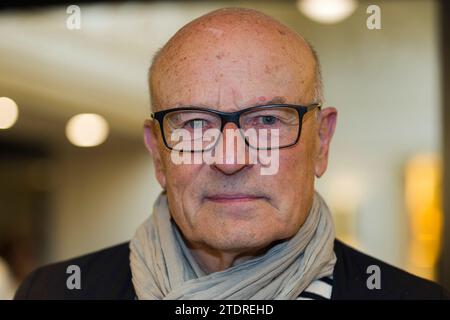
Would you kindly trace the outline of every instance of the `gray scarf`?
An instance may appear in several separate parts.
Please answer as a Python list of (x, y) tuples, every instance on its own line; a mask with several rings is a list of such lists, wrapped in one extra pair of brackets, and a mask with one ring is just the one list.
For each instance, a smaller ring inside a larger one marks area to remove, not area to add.
[(155, 202), (153, 214), (138, 229), (130, 244), (130, 263), (132, 274), (132, 280), (138, 299), (296, 299), (303, 290), (309, 286), (311, 282), (325, 276), (331, 276), (336, 259), (333, 248), (335, 235), (331, 213), (322, 198), (316, 191), (312, 207), (304, 224), (294, 236), (273, 246), (264, 254), (241, 263), (222, 271), (206, 274), (200, 268), (182, 238), (170, 215), (166, 196), (163, 192)]

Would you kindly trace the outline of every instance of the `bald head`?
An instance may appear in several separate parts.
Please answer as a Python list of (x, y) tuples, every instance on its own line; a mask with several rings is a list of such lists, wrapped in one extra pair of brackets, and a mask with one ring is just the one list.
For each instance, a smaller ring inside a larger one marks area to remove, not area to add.
[[(189, 87), (189, 80), (203, 81), (205, 86), (211, 82), (222, 84), (230, 83), (230, 77), (236, 78), (232, 83), (239, 87), (239, 81), (250, 77), (273, 77), (272, 84), (283, 85), (296, 83), (299, 93), (316, 102), (322, 101), (322, 88), (319, 61), (314, 50), (301, 36), (271, 17), (255, 10), (240, 8), (226, 8), (214, 11), (200, 17), (184, 26), (155, 54), (149, 72), (149, 86), (153, 110), (181, 105), (185, 102), (208, 105), (203, 93)], [(180, 86), (188, 91), (185, 95), (174, 100), (173, 87)], [(243, 99), (242, 94), (232, 92), (235, 102)], [(218, 97), (218, 105), (222, 102)], [(249, 101), (239, 101), (244, 103)]]

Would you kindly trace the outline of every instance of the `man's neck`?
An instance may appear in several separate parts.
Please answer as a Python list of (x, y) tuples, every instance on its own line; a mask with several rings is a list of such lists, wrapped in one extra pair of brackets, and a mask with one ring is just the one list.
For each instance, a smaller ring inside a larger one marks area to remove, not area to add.
[(264, 254), (268, 249), (275, 244), (258, 248), (235, 250), (230, 250), (224, 251), (220, 250), (216, 250), (205, 245), (186, 241), (186, 243), (196, 261), (202, 270), (207, 274), (225, 270), (231, 267)]

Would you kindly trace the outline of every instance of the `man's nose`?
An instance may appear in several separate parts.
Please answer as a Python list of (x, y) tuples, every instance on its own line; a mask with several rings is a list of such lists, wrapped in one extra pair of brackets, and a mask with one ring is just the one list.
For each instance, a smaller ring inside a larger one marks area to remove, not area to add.
[(231, 175), (254, 165), (250, 163), (249, 151), (244, 139), (240, 131), (234, 123), (227, 123), (224, 127), (222, 133), (222, 141), (216, 147), (216, 152), (219, 152), (221, 147), (223, 156), (221, 161), (211, 164), (213, 168), (227, 175)]

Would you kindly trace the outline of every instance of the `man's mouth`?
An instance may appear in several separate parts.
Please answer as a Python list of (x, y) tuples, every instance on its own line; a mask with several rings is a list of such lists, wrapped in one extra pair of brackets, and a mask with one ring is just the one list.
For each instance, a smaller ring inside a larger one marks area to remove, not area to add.
[(212, 195), (205, 197), (206, 200), (214, 202), (223, 203), (233, 203), (246, 202), (266, 199), (265, 197), (246, 194), (214, 194), (216, 195)]

